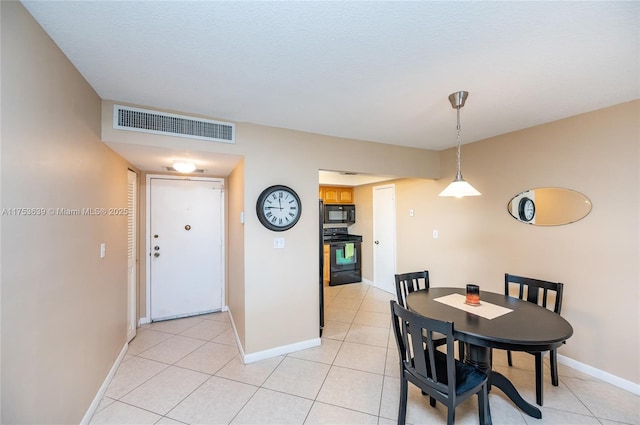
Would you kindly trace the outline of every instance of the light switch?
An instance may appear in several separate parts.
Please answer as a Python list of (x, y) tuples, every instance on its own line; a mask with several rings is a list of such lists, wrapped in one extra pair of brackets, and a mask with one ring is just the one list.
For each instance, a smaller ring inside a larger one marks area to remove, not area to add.
[(434, 229), (432, 233), (433, 240), (434, 239), (438, 239), (439, 235), (439, 231), (436, 229)]
[(105, 243), (101, 243), (100, 248), (100, 258), (104, 258), (106, 254), (106, 245)]
[(409, 212), (410, 217), (413, 217), (414, 215), (414, 209), (410, 209)]
[(280, 237), (276, 238), (274, 238), (274, 248), (277, 249), (283, 249), (285, 245), (284, 238)]

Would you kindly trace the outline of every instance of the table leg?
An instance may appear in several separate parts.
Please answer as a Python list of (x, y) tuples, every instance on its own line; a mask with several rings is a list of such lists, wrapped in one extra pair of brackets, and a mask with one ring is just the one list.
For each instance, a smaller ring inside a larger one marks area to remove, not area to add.
[(534, 418), (541, 419), (542, 415), (539, 409), (522, 398), (512, 383), (503, 375), (498, 372), (492, 370), (492, 351), (490, 348), (473, 345), (465, 342), (465, 355), (464, 362), (473, 366), (485, 372), (489, 378), (488, 390), (490, 391), (492, 386), (499, 388), (506, 395), (523, 411)]

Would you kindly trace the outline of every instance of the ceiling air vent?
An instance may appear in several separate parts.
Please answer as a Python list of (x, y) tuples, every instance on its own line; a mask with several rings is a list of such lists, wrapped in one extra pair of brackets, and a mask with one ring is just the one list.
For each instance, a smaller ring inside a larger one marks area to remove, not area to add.
[(228, 143), (235, 143), (235, 124), (174, 114), (165, 113), (118, 105), (114, 105), (114, 129), (136, 131), (140, 132), (198, 139)]

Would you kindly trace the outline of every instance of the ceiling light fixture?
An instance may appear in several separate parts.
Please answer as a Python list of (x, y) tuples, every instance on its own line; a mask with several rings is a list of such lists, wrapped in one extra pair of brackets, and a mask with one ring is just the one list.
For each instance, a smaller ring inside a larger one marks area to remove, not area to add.
[(464, 91), (460, 91), (451, 94), (448, 98), (453, 108), (457, 110), (457, 173), (455, 179), (438, 195), (444, 197), (454, 197), (459, 198), (467, 196), (477, 196), (482, 194), (462, 178), (461, 169), (461, 140), (460, 109), (463, 107), (468, 96), (468, 92)]
[(177, 171), (181, 173), (189, 173), (193, 172), (196, 168), (196, 167), (195, 163), (186, 161), (175, 161), (173, 164), (173, 168)]

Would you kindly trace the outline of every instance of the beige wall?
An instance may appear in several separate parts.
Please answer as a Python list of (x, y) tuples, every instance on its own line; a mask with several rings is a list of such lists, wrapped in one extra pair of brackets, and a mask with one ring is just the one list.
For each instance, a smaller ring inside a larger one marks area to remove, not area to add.
[[(112, 127), (113, 101), (103, 101), (102, 138), (106, 142), (180, 148), (225, 154), (243, 155), (245, 161), (229, 176), (229, 198), (227, 299), (245, 354), (253, 354), (280, 347), (312, 340), (318, 337), (319, 322), (317, 228), (318, 169), (351, 170), (367, 173), (433, 178), (439, 175), (439, 154), (432, 151), (337, 138), (244, 123), (236, 123), (236, 144), (225, 144), (116, 130)], [(262, 190), (273, 184), (288, 185), (298, 192), (302, 202), (302, 217), (295, 227), (283, 233), (270, 232), (260, 224), (255, 213), (255, 203)], [(276, 250), (273, 246), (273, 237), (285, 237), (285, 248)], [(244, 211), (246, 220), (243, 226), (237, 225), (240, 208)], [(336, 158), (335, 151), (340, 151), (341, 155)], [(236, 235), (244, 240), (235, 240)]]
[[(244, 161), (241, 161), (228, 177), (227, 194), (227, 247), (226, 251), (227, 265), (227, 289), (226, 293), (227, 305), (232, 313), (240, 341), (244, 348), (245, 344), (245, 295), (245, 245), (244, 226), (240, 218), (245, 209), (244, 198)], [(249, 208), (246, 214), (252, 213)]]
[[(126, 305), (127, 263), (126, 216), (55, 216), (50, 211), (44, 216), (1, 215), (2, 351), (2, 423), (79, 423), (126, 341)], [(101, 100), (19, 2), (1, 2), (2, 129), (1, 208), (52, 208), (127, 207), (127, 163), (100, 142)], [(106, 242), (106, 258), (99, 259), (99, 245)]]
[[(562, 355), (635, 383), (640, 383), (639, 345), (640, 329), (639, 216), (640, 101), (635, 101), (463, 146), (462, 152), (464, 177), (483, 193), (481, 197), (457, 199), (436, 196), (455, 176), (455, 150), (442, 151), (443, 178), (439, 181), (410, 179), (396, 181), (397, 235), (397, 272), (429, 269), (432, 286), (460, 286), (473, 282), (490, 291), (502, 292), (505, 272), (564, 282), (563, 315), (574, 327), (574, 336), (558, 351)], [(593, 202), (593, 210), (585, 219), (566, 226), (538, 227), (518, 222), (507, 213), (507, 204), (511, 198), (522, 191), (538, 187), (564, 187), (583, 192)], [(372, 280), (371, 254), (372, 226), (370, 216), (372, 185), (356, 189), (355, 199), (359, 208), (357, 230), (369, 243), (363, 248), (365, 279)], [(439, 239), (432, 239), (433, 229), (439, 230)], [(416, 215), (409, 217), (409, 209), (414, 209)]]

